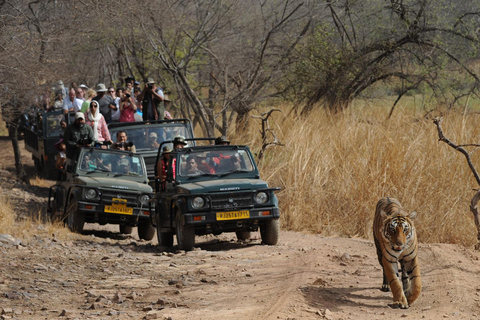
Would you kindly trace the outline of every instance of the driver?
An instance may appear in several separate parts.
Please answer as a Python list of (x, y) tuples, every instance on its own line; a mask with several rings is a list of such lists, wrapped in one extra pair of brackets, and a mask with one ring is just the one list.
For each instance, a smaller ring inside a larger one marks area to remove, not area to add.
[(128, 158), (121, 158), (118, 163), (117, 172), (120, 174), (129, 174), (131, 169), (131, 167), (130, 162)]

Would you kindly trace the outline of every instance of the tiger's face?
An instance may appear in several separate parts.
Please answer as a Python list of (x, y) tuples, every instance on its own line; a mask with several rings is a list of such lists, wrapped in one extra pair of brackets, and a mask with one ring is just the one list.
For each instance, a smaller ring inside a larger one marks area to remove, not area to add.
[(389, 241), (393, 250), (398, 251), (403, 250), (412, 237), (413, 235), (412, 229), (413, 231), (412, 223), (409, 218), (402, 215), (397, 215), (387, 218), (384, 222), (384, 234), (385, 238)]

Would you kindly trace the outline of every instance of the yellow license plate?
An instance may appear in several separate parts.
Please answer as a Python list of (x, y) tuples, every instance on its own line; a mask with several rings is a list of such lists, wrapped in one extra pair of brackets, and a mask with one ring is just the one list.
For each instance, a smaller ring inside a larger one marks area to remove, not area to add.
[(124, 199), (114, 198), (112, 200), (112, 205), (105, 205), (104, 211), (106, 212), (113, 213), (123, 214), (132, 215), (133, 213), (133, 208), (127, 207), (126, 205), (128, 200)]
[(250, 218), (249, 211), (247, 210), (243, 210), (245, 211), (241, 211), (221, 212), (217, 212), (216, 215), (217, 220), (228, 220), (243, 219)]

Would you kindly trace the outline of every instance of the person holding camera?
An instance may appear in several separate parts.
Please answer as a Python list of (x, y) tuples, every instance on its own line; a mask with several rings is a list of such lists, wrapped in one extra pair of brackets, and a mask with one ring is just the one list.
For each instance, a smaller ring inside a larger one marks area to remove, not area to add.
[(135, 153), (136, 151), (135, 144), (134, 146), (133, 142), (128, 142), (127, 139), (127, 133), (124, 131), (118, 131), (116, 136), (117, 142), (116, 142), (112, 145), (112, 149), (129, 151)]
[(75, 121), (65, 129), (63, 140), (66, 146), (66, 155), (67, 159), (72, 159), (77, 149), (86, 146), (90, 146), (94, 140), (94, 136), (93, 129), (89, 126), (85, 124), (84, 114), (78, 111), (75, 115)]
[(121, 98), (119, 106), (120, 108), (120, 116), (119, 121), (122, 122), (133, 122), (136, 120), (135, 119), (134, 115), (137, 109), (137, 107), (133, 97), (131, 97), (130, 91), (125, 91), (122, 98)]
[(158, 87), (156, 87), (155, 82), (152, 78), (148, 78), (147, 82), (143, 90), (138, 97), (138, 101), (142, 101), (143, 121), (156, 120), (164, 120), (165, 108), (163, 103), (164, 95), (162, 89)]

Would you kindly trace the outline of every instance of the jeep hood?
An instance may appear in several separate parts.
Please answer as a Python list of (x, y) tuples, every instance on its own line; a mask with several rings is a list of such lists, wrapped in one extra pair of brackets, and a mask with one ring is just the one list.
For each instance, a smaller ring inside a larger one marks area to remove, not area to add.
[(185, 183), (178, 186), (179, 188), (184, 190), (187, 193), (207, 193), (211, 192), (234, 191), (239, 191), (243, 190), (250, 191), (261, 189), (268, 188), (268, 184), (264, 181), (260, 179), (220, 179), (218, 180), (199, 181), (197, 182)]
[(151, 188), (148, 184), (131, 180), (125, 179), (121, 179), (121, 177), (88, 177), (82, 176), (81, 178), (77, 176), (78, 183), (89, 186), (94, 187), (108, 189), (131, 190), (145, 192), (152, 192)]

